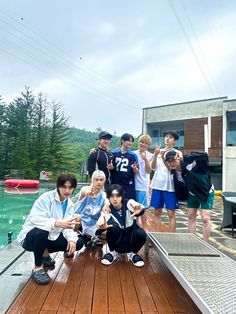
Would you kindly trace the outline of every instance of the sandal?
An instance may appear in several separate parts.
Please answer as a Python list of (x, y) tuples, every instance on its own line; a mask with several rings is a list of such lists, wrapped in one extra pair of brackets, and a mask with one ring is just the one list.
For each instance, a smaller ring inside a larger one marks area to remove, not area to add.
[(46, 271), (43, 269), (39, 269), (41, 270), (32, 270), (32, 272), (31, 276), (37, 284), (42, 285), (48, 284), (50, 282), (50, 278)]

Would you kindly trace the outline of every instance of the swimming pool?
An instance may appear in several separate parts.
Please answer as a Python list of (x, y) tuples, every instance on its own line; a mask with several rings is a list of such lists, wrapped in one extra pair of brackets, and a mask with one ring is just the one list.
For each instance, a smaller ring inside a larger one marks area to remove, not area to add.
[(12, 240), (15, 240), (34, 202), (41, 194), (49, 190), (49, 187), (40, 187), (37, 193), (33, 194), (22, 194), (22, 191), (16, 190), (14, 191), (17, 194), (12, 194), (13, 192), (4, 192), (5, 187), (0, 185), (0, 248), (2, 248), (8, 244), (8, 233), (12, 231)]

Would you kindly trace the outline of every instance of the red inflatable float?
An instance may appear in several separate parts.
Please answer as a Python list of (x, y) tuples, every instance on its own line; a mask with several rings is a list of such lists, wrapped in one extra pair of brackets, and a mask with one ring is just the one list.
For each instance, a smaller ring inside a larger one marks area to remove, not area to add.
[(28, 188), (35, 188), (39, 187), (40, 183), (38, 180), (21, 179), (8, 179), (4, 181), (4, 185), (7, 186), (13, 187)]

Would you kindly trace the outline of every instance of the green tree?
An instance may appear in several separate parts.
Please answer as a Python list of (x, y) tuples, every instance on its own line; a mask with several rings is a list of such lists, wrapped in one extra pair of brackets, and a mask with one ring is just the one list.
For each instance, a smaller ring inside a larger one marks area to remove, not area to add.
[(21, 93), (21, 97), (16, 98), (6, 109), (7, 133), (8, 143), (7, 152), (8, 164), (10, 168), (16, 169), (20, 169), (24, 171), (26, 177), (34, 175), (33, 167), (34, 161), (30, 158), (31, 136), (32, 114), (34, 101), (34, 97), (32, 93), (28, 87), (25, 87), (25, 91)]
[(67, 132), (67, 127), (68, 119), (65, 115), (60, 104), (56, 102), (52, 102), (52, 116), (50, 132), (50, 137), (49, 142), (50, 146), (49, 150), (50, 156), (50, 168), (54, 173), (59, 172), (66, 171), (68, 168), (67, 153), (67, 149), (66, 145), (68, 133)]

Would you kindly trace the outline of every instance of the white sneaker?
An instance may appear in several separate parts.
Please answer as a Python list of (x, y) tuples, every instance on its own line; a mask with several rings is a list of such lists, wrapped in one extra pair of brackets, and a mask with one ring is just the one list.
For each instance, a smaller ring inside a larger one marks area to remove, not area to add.
[(132, 253), (128, 253), (128, 259), (132, 262), (134, 266), (138, 267), (142, 267), (144, 266), (144, 262), (143, 260), (138, 254), (131, 252)]
[(110, 265), (117, 259), (118, 253), (115, 251), (110, 251), (110, 252), (105, 254), (102, 259), (101, 262), (104, 265)]

